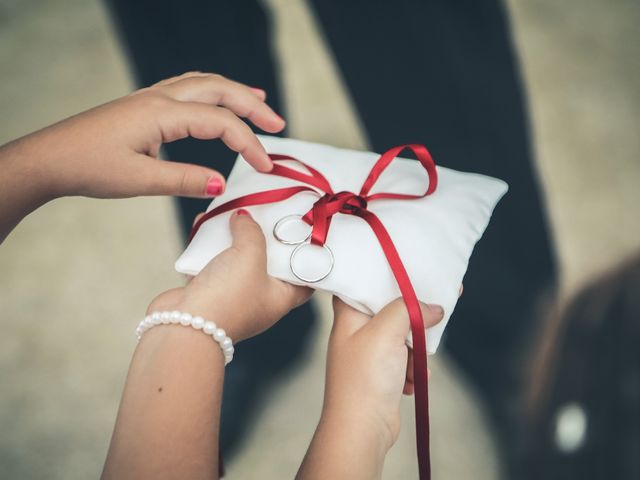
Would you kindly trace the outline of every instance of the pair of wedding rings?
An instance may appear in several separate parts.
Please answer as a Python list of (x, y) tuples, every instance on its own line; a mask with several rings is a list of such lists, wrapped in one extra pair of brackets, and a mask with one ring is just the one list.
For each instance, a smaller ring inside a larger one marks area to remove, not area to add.
[(281, 243), (287, 245), (296, 245), (290, 257), (290, 269), (294, 276), (305, 283), (316, 283), (326, 278), (331, 272), (335, 262), (333, 252), (326, 244), (321, 246), (310, 243), (312, 227), (302, 220), (302, 215), (293, 214), (283, 217), (274, 225), (273, 236)]

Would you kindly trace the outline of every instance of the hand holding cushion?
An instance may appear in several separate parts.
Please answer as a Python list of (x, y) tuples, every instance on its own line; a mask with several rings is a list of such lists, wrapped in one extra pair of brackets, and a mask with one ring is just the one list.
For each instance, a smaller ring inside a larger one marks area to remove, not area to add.
[(229, 219), (232, 238), (231, 246), (219, 254), (184, 287), (176, 288), (165, 292), (154, 299), (148, 309), (148, 313), (155, 311), (183, 311), (209, 319), (225, 330), (228, 336), (235, 342), (255, 336), (273, 325), (291, 309), (305, 302), (311, 294), (311, 289), (284, 282), (268, 275), (266, 267), (267, 262), (264, 236), (260, 228), (252, 218), (244, 211), (239, 211)]

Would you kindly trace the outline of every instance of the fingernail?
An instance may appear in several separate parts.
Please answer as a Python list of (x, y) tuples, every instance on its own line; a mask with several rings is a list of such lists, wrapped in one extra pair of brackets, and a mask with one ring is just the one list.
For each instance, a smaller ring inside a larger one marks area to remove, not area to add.
[(255, 87), (250, 87), (251, 90), (258, 96), (266, 98), (266, 91), (262, 89)]
[(222, 180), (218, 177), (214, 176), (209, 179), (207, 183), (206, 190), (206, 194), (212, 196), (216, 196), (221, 194), (223, 190), (223, 184)]
[(276, 113), (274, 113), (276, 118), (281, 121), (281, 122), (286, 123), (286, 121), (281, 116)]
[(250, 216), (249, 212), (247, 210), (243, 209), (238, 209), (236, 213), (238, 215), (245, 215)]
[(444, 313), (444, 310), (442, 306), (435, 304), (428, 304), (427, 307), (431, 310), (441, 315), (445, 314)]

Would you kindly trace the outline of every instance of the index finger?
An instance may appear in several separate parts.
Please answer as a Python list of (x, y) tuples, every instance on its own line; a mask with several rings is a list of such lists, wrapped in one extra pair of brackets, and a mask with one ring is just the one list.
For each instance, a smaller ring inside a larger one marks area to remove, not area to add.
[(223, 106), (234, 112), (238, 116), (248, 119), (254, 124), (263, 130), (272, 133), (280, 132), (285, 127), (285, 121), (278, 115), (260, 98), (256, 94), (252, 88), (218, 75), (213, 74), (208, 76), (194, 75), (179, 79), (171, 83), (160, 86), (164, 92), (176, 100), (188, 102), (197, 102)]
[(231, 149), (241, 154), (245, 160), (257, 170), (263, 172), (270, 171), (273, 167), (271, 160), (257, 137), (247, 124), (226, 108), (194, 102), (183, 102), (167, 99), (171, 106), (162, 110), (165, 115), (158, 116), (161, 120), (162, 142), (165, 143), (191, 136), (191, 137), (205, 140), (219, 138)]

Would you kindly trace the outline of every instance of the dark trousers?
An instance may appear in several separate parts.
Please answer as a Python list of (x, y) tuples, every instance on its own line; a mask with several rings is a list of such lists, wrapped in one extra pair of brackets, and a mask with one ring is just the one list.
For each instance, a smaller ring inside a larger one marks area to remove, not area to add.
[[(480, 392), (496, 419), (504, 419), (509, 405), (524, 383), (518, 365), (535, 321), (535, 307), (543, 292), (554, 285), (556, 268), (531, 150), (523, 93), (510, 36), (508, 21), (502, 3), (496, 0), (310, 0), (332, 50), (375, 152), (403, 143), (425, 143), (439, 165), (496, 176), (508, 182), (511, 189), (496, 210), (491, 224), (475, 249), (464, 284), (464, 293), (445, 335), (447, 349)], [(278, 67), (273, 54), (270, 19), (256, 0), (184, 0), (180, 2), (109, 0), (140, 86), (191, 70), (212, 71), (266, 90), (273, 109), (286, 113), (277, 86)], [(218, 141), (181, 140), (165, 147), (171, 159), (212, 165), (227, 174), (235, 156)], [(243, 350), (249, 355), (264, 341), (284, 341), (293, 346), (308, 327), (307, 315), (302, 312), (280, 322), (273, 331)], [(205, 209), (208, 200), (178, 199), (184, 232), (188, 231), (195, 214)], [(266, 352), (277, 350), (267, 345)]]

